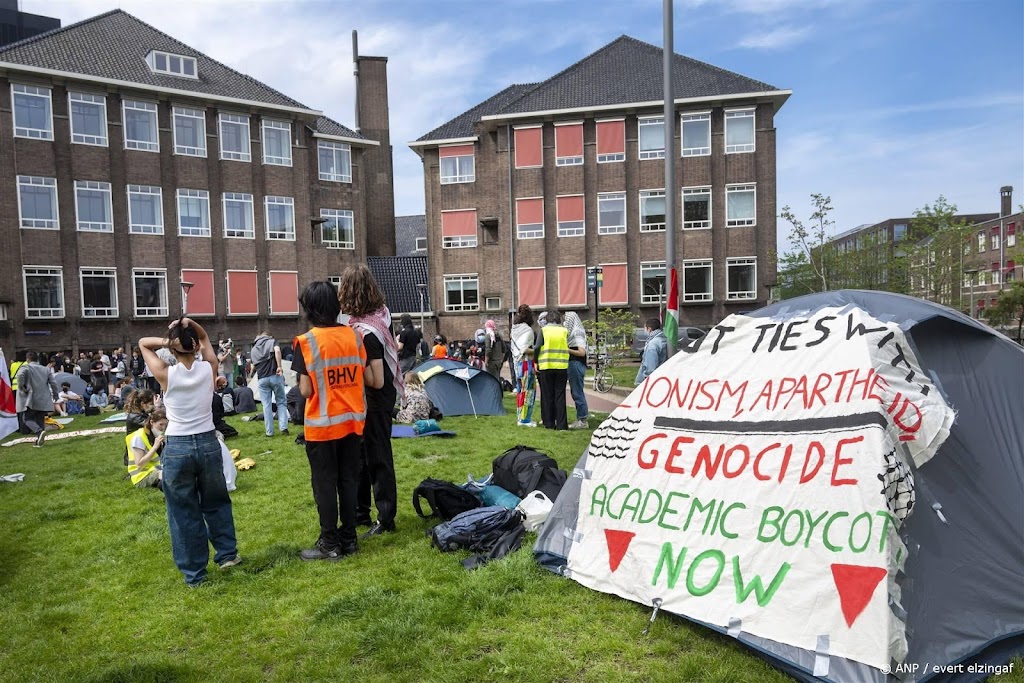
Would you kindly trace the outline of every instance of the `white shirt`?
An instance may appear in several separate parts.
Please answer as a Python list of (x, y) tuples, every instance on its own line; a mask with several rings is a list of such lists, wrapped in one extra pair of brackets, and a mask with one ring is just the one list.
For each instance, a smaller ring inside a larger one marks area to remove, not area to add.
[(167, 436), (180, 436), (206, 433), (214, 430), (212, 406), (214, 387), (214, 378), (211, 366), (207, 361), (197, 359), (189, 369), (182, 362), (168, 368), (167, 388), (163, 400), (168, 420)]

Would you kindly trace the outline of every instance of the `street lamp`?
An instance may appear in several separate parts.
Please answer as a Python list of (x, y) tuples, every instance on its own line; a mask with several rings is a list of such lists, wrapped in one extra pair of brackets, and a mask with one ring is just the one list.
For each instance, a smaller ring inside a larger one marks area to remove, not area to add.
[(194, 287), (194, 283), (190, 282), (181, 282), (180, 284), (182, 292), (182, 317), (185, 317), (187, 310), (187, 299), (190, 289)]

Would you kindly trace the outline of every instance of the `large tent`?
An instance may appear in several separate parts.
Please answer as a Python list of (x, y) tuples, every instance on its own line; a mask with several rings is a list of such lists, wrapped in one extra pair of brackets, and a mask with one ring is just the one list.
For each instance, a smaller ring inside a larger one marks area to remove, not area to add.
[(63, 383), (69, 383), (72, 391), (80, 396), (85, 397), (87, 383), (77, 375), (71, 373), (61, 372), (54, 373), (54, 379), (59, 389)]
[(504, 415), (501, 384), (498, 380), (486, 372), (456, 360), (444, 358), (425, 361), (414, 369), (424, 382), (426, 392), (435, 406), (446, 416), (473, 415)]
[(592, 588), (663, 609), (734, 637), (798, 679), (867, 682), (983, 679), (996, 672), (1024, 647), (1024, 427), (1020, 415), (1024, 370), (1024, 349), (966, 315), (921, 300), (878, 292), (840, 291), (789, 300), (749, 314), (731, 316), (669, 360), (629, 396), (596, 431), (539, 536), (534, 552), (542, 565)]

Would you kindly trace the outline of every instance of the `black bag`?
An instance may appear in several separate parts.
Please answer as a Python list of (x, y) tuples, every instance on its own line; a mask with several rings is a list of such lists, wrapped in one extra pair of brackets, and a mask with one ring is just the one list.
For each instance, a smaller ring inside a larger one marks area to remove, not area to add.
[[(418, 515), (423, 518), (437, 516), (444, 520), (450, 520), (464, 512), (481, 507), (481, 501), (471, 493), (450, 482), (429, 478), (422, 481), (420, 485), (416, 487), (413, 493), (413, 505)], [(420, 502), (421, 497), (426, 500), (430, 509), (429, 514), (424, 514)]]
[(445, 553), (457, 550), (470, 550), (483, 553), (489, 552), (506, 533), (522, 525), (522, 515), (517, 509), (510, 510), (500, 506), (489, 506), (465, 512), (448, 521), (434, 527), (430, 532), (432, 544)]
[(534, 490), (541, 490), (550, 500), (554, 501), (567, 478), (566, 472), (558, 468), (557, 462), (546, 454), (528, 446), (518, 445), (493, 460), (493, 484), (501, 487), (522, 498)]
[(84, 416), (95, 416), (100, 414), (100, 409), (96, 407), (90, 406), (84, 406)]

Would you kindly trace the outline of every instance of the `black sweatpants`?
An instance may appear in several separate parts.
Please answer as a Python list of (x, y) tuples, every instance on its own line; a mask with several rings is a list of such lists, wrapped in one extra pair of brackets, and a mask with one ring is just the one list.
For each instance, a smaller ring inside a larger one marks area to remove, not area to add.
[(321, 532), (320, 536), (330, 547), (347, 546), (357, 543), (356, 509), (362, 458), (362, 436), (351, 434), (343, 438), (324, 442), (306, 441), (305, 446), (311, 470), (311, 485), (318, 512)]
[(542, 421), (545, 428), (563, 430), (568, 430), (566, 402), (566, 388), (568, 380), (568, 369), (562, 369), (550, 370), (539, 370), (538, 375), (541, 392), (541, 399)]
[(384, 528), (394, 528), (397, 506), (397, 486), (391, 441), (392, 417), (390, 413), (377, 410), (368, 410), (366, 418), (363, 439), (363, 448), (364, 458), (362, 475), (359, 487), (357, 517), (361, 519), (371, 518), (371, 489), (378, 513), (377, 520)]

